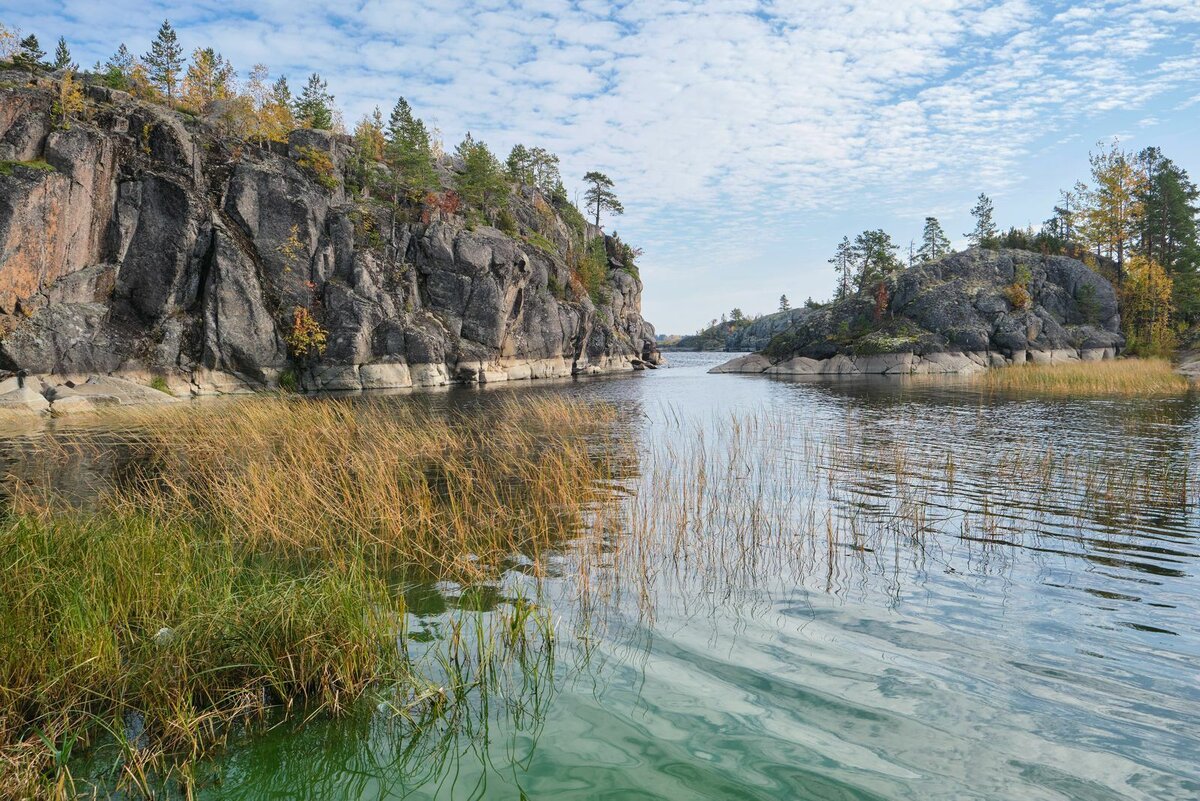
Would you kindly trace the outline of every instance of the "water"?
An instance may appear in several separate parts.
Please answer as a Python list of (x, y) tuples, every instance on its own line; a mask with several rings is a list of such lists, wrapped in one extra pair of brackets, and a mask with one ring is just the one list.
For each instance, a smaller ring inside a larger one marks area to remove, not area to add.
[[(490, 596), (534, 596), (555, 615), (555, 644), (452, 722), (416, 733), (390, 713), (384, 689), (341, 719), (292, 723), (236, 737), (222, 757), (198, 771), (201, 798), (628, 799), (1200, 799), (1200, 518), (1192, 473), (1200, 462), (1200, 405), (1196, 398), (1062, 401), (1015, 397), (985, 398), (960, 381), (795, 381), (705, 373), (724, 354), (674, 354), (673, 368), (621, 378), (404, 396), (395, 401), (469, 408), (518, 395), (554, 393), (613, 403), (621, 412), (620, 436), (639, 445), (631, 483), (681, 493), (689, 482), (705, 480), (705, 494), (728, 502), (701, 523), (693, 519), (687, 554), (670, 556), (672, 534), (646, 534), (645, 553), (586, 537), (565, 549), (541, 584), (514, 570)], [(420, 627), (434, 633), (463, 589), (439, 585), (409, 599)], [(636, 537), (637, 521), (675, 519), (661, 509), (635, 509), (611, 525), (610, 537)], [(684, 465), (700, 449), (713, 468), (701, 480)], [(71, 478), (86, 488), (103, 466), (89, 464)], [(730, 420), (758, 420), (741, 434), (729, 434)], [(823, 480), (813, 480), (813, 458), (826, 464)], [(583, 587), (585, 553), (598, 555)]]

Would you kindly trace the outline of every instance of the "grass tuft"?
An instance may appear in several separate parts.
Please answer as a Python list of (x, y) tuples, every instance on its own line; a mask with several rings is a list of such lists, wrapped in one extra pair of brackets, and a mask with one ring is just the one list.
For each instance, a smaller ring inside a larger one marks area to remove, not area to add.
[(1098, 362), (1083, 362), (1055, 365), (1021, 365), (1009, 368), (995, 369), (979, 374), (975, 379), (976, 385), (988, 391), (1027, 392), (1068, 397), (1105, 396), (1159, 396), (1187, 393), (1191, 385), (1187, 378), (1175, 372), (1171, 364), (1164, 359), (1118, 359)]
[[(0, 517), (0, 797), (54, 797), (70, 780), (62, 750), (108, 732), (120, 738), (131, 715), (144, 722), (144, 733), (126, 764), (151, 762), (186, 779), (188, 763), (222, 742), (230, 722), (298, 701), (335, 714), (378, 681), (418, 686), (404, 651), (406, 610), (401, 587), (412, 579), (472, 582), (494, 579), (515, 552), (538, 564), (544, 551), (578, 534), (585, 505), (598, 500), (610, 468), (589, 443), (589, 434), (613, 416), (608, 408), (558, 401), (511, 404), (473, 417), (381, 402), (312, 401), (281, 396), (200, 407), (154, 409), (125, 415), (115, 436), (128, 451), (130, 470), (83, 510), (53, 490), (55, 472), (92, 446), (50, 433), (34, 459), (44, 473), (3, 486), (11, 501)], [(165, 754), (183, 755), (183, 761), (165, 762)]]

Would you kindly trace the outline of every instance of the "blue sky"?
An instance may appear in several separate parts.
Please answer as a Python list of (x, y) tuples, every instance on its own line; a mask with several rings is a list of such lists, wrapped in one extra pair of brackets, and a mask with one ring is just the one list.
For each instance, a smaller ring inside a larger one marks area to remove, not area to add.
[(608, 3), (531, 0), (311, 3), (294, 0), (201, 0), (189, 3), (76, 0), (0, 1), (0, 22), (38, 35), (48, 51), (62, 34), (85, 66), (110, 55), (121, 41), (142, 54), (164, 16), (173, 20), (185, 48), (214, 45), (244, 74), (258, 61), (297, 85), (314, 69), (325, 75), (349, 126), (378, 103), (386, 113), (402, 93), (451, 147), (469, 130), (503, 156), (516, 141), (557, 151), (571, 191), (587, 169), (602, 169), (614, 179), (627, 213), (605, 225), (643, 248), (644, 314), (662, 332), (687, 333), (736, 305), (749, 313), (772, 311), (783, 291), (794, 301), (829, 296), (834, 278), (826, 260), (842, 235), (882, 226), (903, 244), (918, 235), (925, 215), (937, 215), (958, 245), (970, 224), (968, 211), (981, 190), (993, 196), (1000, 225), (1038, 223), (1047, 217), (1059, 190), (1086, 176), (1088, 149), (1116, 135), (1131, 149), (1154, 144), (1200, 178), (1200, 0), (924, 0), (735, 0)]

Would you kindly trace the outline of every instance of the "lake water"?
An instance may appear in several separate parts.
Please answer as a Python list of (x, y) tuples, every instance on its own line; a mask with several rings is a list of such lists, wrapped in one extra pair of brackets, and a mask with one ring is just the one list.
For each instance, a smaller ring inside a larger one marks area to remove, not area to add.
[[(662, 502), (637, 501), (563, 549), (541, 581), (515, 566), (496, 588), (423, 587), (412, 590), (416, 651), (435, 648), (452, 607), (498, 607), (515, 598), (532, 599), (553, 618), (555, 637), (455, 720), (421, 731), (399, 724), (383, 691), (340, 719), (291, 724), (236, 739), (222, 758), (200, 770), (200, 797), (217, 799), (913, 799), (1088, 799), (1200, 799), (1200, 518), (1195, 471), (1200, 462), (1200, 398), (1061, 400), (983, 396), (965, 382), (876, 380), (801, 381), (705, 373), (727, 354), (671, 354), (672, 368), (625, 377), (400, 396), (394, 402), (466, 407), (546, 392), (611, 403), (621, 412), (616, 436), (630, 443), (631, 469), (619, 491), (661, 492)], [(84, 487), (102, 466), (84, 464), (70, 480)]]

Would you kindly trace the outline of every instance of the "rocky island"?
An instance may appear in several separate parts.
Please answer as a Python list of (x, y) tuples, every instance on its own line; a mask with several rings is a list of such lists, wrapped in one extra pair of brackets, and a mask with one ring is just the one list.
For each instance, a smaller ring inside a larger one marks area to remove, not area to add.
[(1110, 282), (1077, 259), (1018, 250), (972, 248), (888, 276), (871, 292), (862, 292), (818, 308), (793, 312), (791, 324), (757, 353), (739, 357), (710, 371), (721, 373), (764, 373), (774, 375), (952, 373), (976, 372), (992, 367), (1026, 363), (1047, 363), (1114, 358), (1124, 345), (1116, 293)]
[[(308, 391), (369, 389), (500, 381), (633, 370), (658, 361), (653, 328), (640, 316), (641, 286), (630, 248), (598, 229), (561, 195), (511, 181), (500, 221), (471, 214), (451, 187), (462, 161), (440, 153), (432, 162), (436, 184), (411, 203), (386, 203), (359, 176), (388, 169), (364, 159), (350, 136), (301, 127), (280, 140), (254, 143), (228, 135), (220, 103), (207, 115), (186, 114), (85, 79), (82, 111), (67, 125), (55, 120), (58, 79), (7, 71), (0, 92), (0, 402), (36, 408), (80, 392), (111, 400), (152, 384), (171, 395), (181, 396), (289, 387)], [(592, 287), (579, 282), (579, 263), (589, 257), (600, 262)]]

